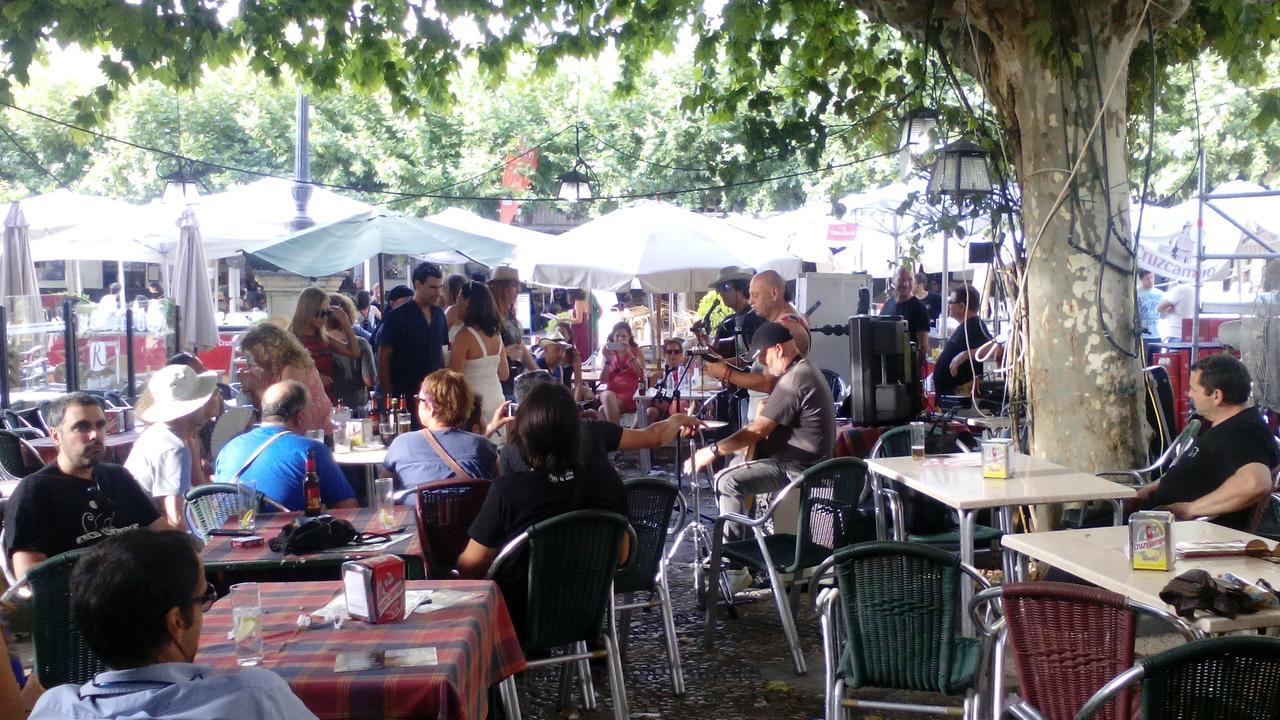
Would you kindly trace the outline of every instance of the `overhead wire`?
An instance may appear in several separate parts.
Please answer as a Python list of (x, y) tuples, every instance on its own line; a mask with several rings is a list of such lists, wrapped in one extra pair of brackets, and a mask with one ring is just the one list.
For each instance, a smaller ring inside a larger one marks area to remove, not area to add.
[(10, 131), (3, 123), (0, 123), (0, 130), (10, 142), (21, 154), (25, 156), (32, 165), (54, 181), (59, 187), (66, 190), (70, 190), (69, 186), (61, 179), (41, 163), (38, 158), (25, 147)]

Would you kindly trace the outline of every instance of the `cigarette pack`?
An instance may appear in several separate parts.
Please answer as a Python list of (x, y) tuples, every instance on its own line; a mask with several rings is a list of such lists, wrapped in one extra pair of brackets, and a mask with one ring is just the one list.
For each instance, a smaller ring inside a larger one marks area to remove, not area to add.
[(232, 538), (230, 543), (233, 548), (254, 548), (264, 546), (265, 540), (262, 536), (250, 535), (249, 536), (237, 537)]
[(1173, 568), (1174, 556), (1173, 527), (1174, 517), (1172, 513), (1165, 511), (1142, 511), (1131, 514), (1129, 522), (1131, 568), (1138, 570), (1152, 570), (1167, 571)]
[(403, 559), (395, 555), (385, 554), (364, 559), (345, 562), (342, 567), (342, 574), (348, 613), (351, 617), (375, 624), (401, 621), (405, 613), (405, 567)]

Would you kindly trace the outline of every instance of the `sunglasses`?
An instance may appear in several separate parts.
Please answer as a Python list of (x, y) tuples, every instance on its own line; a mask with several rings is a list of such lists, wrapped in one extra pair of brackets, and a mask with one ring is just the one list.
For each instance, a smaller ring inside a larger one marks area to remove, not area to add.
[(217, 591), (212, 583), (207, 583), (204, 593), (198, 597), (191, 598), (192, 603), (200, 602), (202, 613), (207, 613), (218, 598)]
[(663, 352), (667, 355), (678, 355), (682, 353), (682, 350), (676, 349), (668, 349)]

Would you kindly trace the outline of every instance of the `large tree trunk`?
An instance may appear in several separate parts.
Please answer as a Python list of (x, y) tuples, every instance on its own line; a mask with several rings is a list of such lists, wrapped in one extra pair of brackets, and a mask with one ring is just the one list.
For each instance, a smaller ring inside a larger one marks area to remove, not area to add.
[(1128, 159), (1126, 143), (1126, 91), (1129, 59), (1139, 16), (1127, 3), (1113, 3), (1112, 14), (1095, 13), (1093, 53), (1084, 24), (1077, 22), (1071, 47), (1082, 55), (1085, 68), (1064, 79), (1061, 61), (1029, 46), (1026, 36), (1008, 24), (994, 44), (993, 99), (1018, 131), (1017, 164), (1028, 258), (1021, 289), (1026, 317), (1026, 381), (1033, 454), (1073, 468), (1088, 471), (1136, 466), (1144, 442), (1142, 375), (1137, 350), (1133, 300), (1135, 264), (1130, 246)]

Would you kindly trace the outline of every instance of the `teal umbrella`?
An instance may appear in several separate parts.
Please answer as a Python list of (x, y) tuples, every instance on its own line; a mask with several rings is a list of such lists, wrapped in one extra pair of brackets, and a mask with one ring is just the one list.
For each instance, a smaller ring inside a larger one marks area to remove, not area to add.
[(490, 266), (499, 264), (513, 253), (513, 245), (494, 239), (382, 208), (376, 208), (340, 221), (299, 231), (272, 244), (252, 251), (252, 255), (296, 274), (308, 277), (324, 277), (348, 269), (379, 253), (427, 256), (443, 262), (463, 262), (470, 260)]

